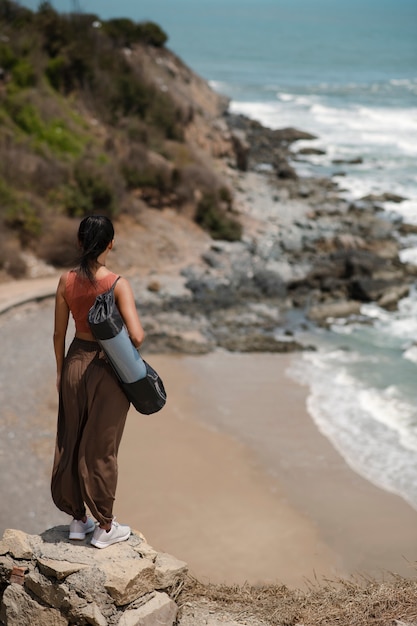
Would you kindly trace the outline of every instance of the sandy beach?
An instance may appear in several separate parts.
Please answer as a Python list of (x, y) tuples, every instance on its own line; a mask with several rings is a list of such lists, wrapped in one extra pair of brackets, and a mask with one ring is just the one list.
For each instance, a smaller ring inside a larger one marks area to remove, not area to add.
[(193, 574), (203, 581), (235, 583), (276, 582), (298, 587), (315, 578), (362, 574), (382, 577), (391, 571), (406, 576), (415, 575), (414, 563), (417, 541), (417, 513), (399, 497), (381, 490), (354, 473), (317, 429), (305, 409), (306, 389), (290, 380), (286, 373), (292, 359), (300, 355), (234, 354), (219, 351), (202, 357), (158, 356), (151, 360), (164, 376), (169, 396), (167, 407), (154, 417), (140, 416), (131, 410), (120, 452), (118, 498), (116, 504), (116, 515), (144, 533), (150, 543), (187, 561)]
[[(150, 544), (188, 562), (191, 573), (204, 582), (249, 583), (272, 582), (299, 588), (315, 578), (345, 576), (357, 573), (381, 577), (390, 572), (413, 577), (417, 542), (417, 512), (397, 496), (381, 490), (354, 473), (316, 427), (306, 410), (307, 389), (289, 379), (287, 371), (294, 359), (302, 358), (300, 354), (243, 354), (218, 351), (203, 356), (153, 355), (148, 359), (161, 372), (168, 391), (168, 404), (155, 416), (141, 416), (131, 408), (119, 455), (119, 483), (114, 512), (119, 520), (144, 533)], [(3, 332), (1, 382), (3, 404), (1, 425), (0, 468), (7, 479), (1, 482), (1, 531), (11, 527), (38, 534), (49, 526), (70, 521), (54, 507), (48, 490), (54, 444), (57, 402), (52, 351), (44, 348), (50, 344), (52, 300), (1, 316)], [(25, 371), (26, 387), (24, 397), (19, 392), (20, 373)], [(28, 358), (36, 358), (37, 368), (28, 368)], [(15, 350), (17, 336), (26, 350)]]

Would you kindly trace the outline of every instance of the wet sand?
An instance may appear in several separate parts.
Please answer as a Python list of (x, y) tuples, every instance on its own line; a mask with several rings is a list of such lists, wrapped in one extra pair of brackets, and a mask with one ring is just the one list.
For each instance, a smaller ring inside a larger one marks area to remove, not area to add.
[(381, 577), (391, 571), (406, 576), (415, 576), (414, 562), (417, 551), (417, 513), (399, 497), (375, 487), (351, 470), (327, 440), (320, 434), (305, 409), (306, 389), (290, 380), (285, 373), (292, 359), (300, 356), (261, 354), (246, 355), (218, 352), (203, 356), (152, 356), (151, 363), (159, 369), (167, 386), (169, 402), (161, 413), (146, 417), (131, 410), (119, 456), (119, 483), (115, 512), (119, 519), (142, 531), (151, 544), (188, 562), (192, 574), (204, 581), (234, 583), (274, 582), (298, 587), (315, 578), (345, 576), (356, 573)]

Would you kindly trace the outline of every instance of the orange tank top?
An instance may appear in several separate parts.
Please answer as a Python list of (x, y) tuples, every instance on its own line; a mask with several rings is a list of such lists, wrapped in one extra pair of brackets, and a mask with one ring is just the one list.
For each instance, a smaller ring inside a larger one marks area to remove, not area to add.
[(66, 281), (64, 296), (73, 317), (75, 324), (76, 332), (91, 333), (87, 318), (89, 310), (94, 303), (96, 297), (110, 288), (118, 277), (118, 275), (111, 272), (101, 279), (97, 279), (94, 285), (88, 278), (81, 276), (74, 270), (68, 273)]

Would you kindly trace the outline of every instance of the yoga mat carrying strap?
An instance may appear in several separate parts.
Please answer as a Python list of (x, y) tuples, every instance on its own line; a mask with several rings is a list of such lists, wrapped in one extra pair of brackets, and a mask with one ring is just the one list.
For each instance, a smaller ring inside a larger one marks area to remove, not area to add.
[[(114, 288), (120, 276), (106, 292), (98, 295), (88, 314), (88, 321), (93, 335), (104, 351), (118, 378), (126, 396), (138, 412), (149, 415), (162, 409), (166, 402), (166, 392), (162, 380), (158, 374), (140, 355), (129, 339), (128, 341), (118, 341), (121, 333), (127, 333), (123, 339), (128, 339), (128, 333), (116, 304), (114, 296)], [(128, 371), (130, 381), (137, 375), (138, 379), (130, 383), (123, 380), (122, 371), (125, 376)], [(143, 363), (147, 371), (143, 377)], [(118, 367), (119, 362), (123, 362), (123, 368)], [(137, 368), (139, 360), (141, 367)]]

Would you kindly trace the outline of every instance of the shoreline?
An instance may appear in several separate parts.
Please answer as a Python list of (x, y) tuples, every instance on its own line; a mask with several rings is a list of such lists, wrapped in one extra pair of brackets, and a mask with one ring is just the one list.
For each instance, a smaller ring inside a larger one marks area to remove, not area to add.
[[(120, 521), (142, 532), (152, 545), (189, 563), (190, 572), (202, 582), (237, 584), (276, 583), (298, 588), (308, 585), (308, 581), (332, 580), (357, 574), (382, 578), (391, 572), (406, 577), (415, 577), (414, 548), (417, 543), (417, 512), (399, 497), (379, 489), (355, 473), (317, 428), (306, 409), (307, 389), (289, 378), (286, 373), (292, 359), (301, 358), (298, 354), (232, 353), (220, 350), (200, 356), (151, 355), (148, 360), (160, 372), (168, 391), (168, 403), (160, 414), (142, 417), (131, 408), (119, 454), (119, 483), (114, 512)], [(43, 401), (36, 386), (25, 397), (26, 413), (3, 424), (3, 442), (9, 441), (9, 428), (13, 435), (1, 459), (10, 479), (3, 487), (4, 509), (16, 507), (8, 516), (2, 514), (3, 527), (17, 527), (34, 534), (45, 530), (45, 524), (69, 523), (68, 517), (53, 507), (48, 488), (55, 429), (57, 399), (54, 388), (52, 356), (45, 353), (34, 375), (42, 377)], [(3, 318), (8, 327), (7, 346), (12, 352), (15, 335), (25, 339), (26, 350), (18, 352), (8, 374), (24, 369), (32, 352), (37, 355), (49, 339), (53, 303), (47, 301), (28, 309), (24, 315)], [(29, 459), (39, 479), (29, 484), (24, 479)], [(9, 384), (13, 402), (23, 406)]]
[[(143, 532), (148, 541), (188, 562), (191, 573), (204, 582), (236, 584), (278, 583), (293, 587), (304, 587), (309, 581), (358, 575), (380, 578), (392, 573), (408, 577), (414, 574), (413, 561), (417, 535), (417, 512), (398, 496), (379, 489), (353, 471), (316, 427), (305, 406), (307, 390), (287, 377), (286, 370), (293, 355), (246, 355), (218, 352), (202, 357), (153, 356), (152, 363), (163, 373), (168, 389), (168, 404), (162, 413), (147, 420), (131, 411), (119, 457), (120, 478), (116, 513)], [(261, 375), (264, 385), (256, 398), (251, 387), (254, 369)], [(262, 395), (268, 388), (271, 392), (266, 402), (262, 402)], [(278, 406), (283, 417), (276, 420)], [(211, 385), (204, 385), (209, 373)], [(141, 475), (141, 457), (145, 475)], [(236, 376), (227, 378), (231, 370)]]

